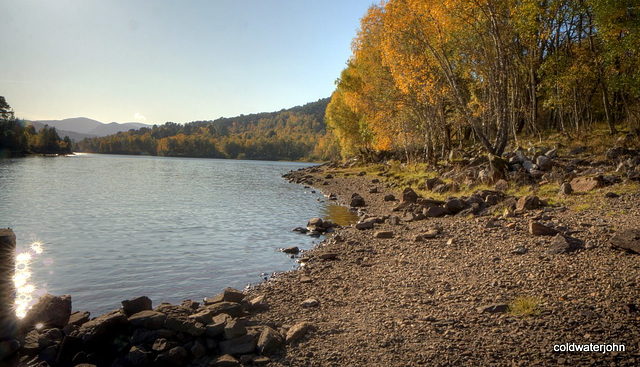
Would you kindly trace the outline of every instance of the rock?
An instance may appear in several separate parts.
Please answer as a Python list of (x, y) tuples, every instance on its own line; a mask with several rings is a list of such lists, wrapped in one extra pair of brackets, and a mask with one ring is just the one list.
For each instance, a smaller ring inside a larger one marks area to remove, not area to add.
[(227, 322), (224, 328), (224, 336), (226, 340), (234, 339), (247, 334), (247, 330), (245, 326), (246, 322), (244, 319), (239, 318), (237, 319), (232, 319), (231, 321)]
[(602, 178), (598, 176), (592, 177), (588, 177), (583, 176), (574, 178), (571, 182), (571, 186), (575, 192), (587, 192), (604, 186)]
[(256, 341), (254, 335), (247, 334), (240, 337), (233, 339), (223, 341), (219, 343), (219, 349), (221, 354), (233, 354), (231, 355), (254, 353), (256, 348)]
[(561, 196), (567, 196), (572, 194), (573, 193), (573, 189), (570, 183), (562, 183), (559, 190), (558, 195)]
[(322, 228), (323, 226), (323, 220), (320, 218), (317, 217), (310, 219), (307, 224), (307, 228), (313, 229), (318, 228)]
[(309, 232), (310, 231), (306, 228), (301, 227), (297, 227), (292, 229), (292, 232), (297, 232), (303, 234), (305, 234)]
[(137, 313), (129, 317), (129, 321), (131, 325), (135, 327), (139, 327), (151, 330), (157, 330), (162, 328), (163, 324), (167, 317), (168, 316), (160, 312), (150, 310), (146, 310)]
[(551, 166), (552, 160), (548, 157), (545, 155), (539, 155), (536, 160), (536, 164), (539, 168), (541, 170), (545, 170), (549, 167)]
[(203, 342), (200, 340), (196, 340), (193, 345), (190, 349), (191, 353), (192, 354), (194, 358), (198, 359), (202, 357), (207, 353), (207, 349)]
[(335, 253), (323, 253), (319, 255), (318, 254), (318, 259), (319, 258), (322, 260), (333, 260), (337, 259), (338, 255)]
[(584, 241), (572, 237), (566, 236), (566, 237), (558, 233), (551, 241), (551, 245), (547, 252), (550, 254), (559, 254), (572, 252), (576, 250), (580, 249), (584, 247)]
[(459, 199), (455, 199), (455, 198), (445, 202), (444, 206), (444, 210), (449, 214), (456, 214), (463, 210), (465, 208), (465, 204)]
[(378, 193), (378, 188), (374, 186), (375, 187), (370, 187), (369, 189), (369, 193)]
[(128, 353), (126, 358), (128, 363), (132, 366), (137, 367), (141, 367), (147, 365), (149, 361), (150, 353), (136, 346), (132, 346)]
[(426, 189), (431, 191), (432, 190), (436, 187), (445, 183), (438, 177), (433, 177), (435, 178), (427, 178), (425, 181), (425, 185)]
[(27, 334), (21, 347), (22, 353), (29, 356), (33, 356), (38, 354), (41, 349), (39, 341), (39, 332), (36, 330), (32, 330)]
[(508, 162), (504, 159), (498, 156), (491, 154), (490, 153), (488, 157), (489, 161), (489, 173), (488, 182), (494, 182), (498, 180), (506, 178), (509, 170), (509, 166)]
[(297, 255), (300, 251), (298, 247), (296, 246), (289, 246), (291, 247), (283, 248), (282, 251), (284, 253)]
[(424, 239), (431, 239), (437, 237), (440, 232), (440, 230), (436, 228), (437, 229), (431, 229), (421, 234), (422, 235)]
[(159, 331), (152, 330), (148, 330), (143, 328), (137, 328), (133, 330), (133, 334), (131, 337), (131, 344), (133, 345), (152, 344), (155, 340), (159, 338)]
[(129, 316), (133, 315), (142, 311), (152, 310), (152, 302), (150, 298), (146, 296), (143, 296), (128, 300), (121, 301), (125, 315)]
[(155, 308), (154, 307), (154, 311), (160, 312), (165, 314), (168, 316), (180, 317), (179, 316), (187, 317), (192, 314), (192, 309), (181, 305), (174, 305), (167, 303), (163, 303)]
[(610, 148), (606, 153), (606, 158), (610, 160), (614, 160), (624, 155), (631, 153), (631, 151), (623, 147), (613, 147), (615, 148)]
[(59, 350), (59, 347), (57, 345), (53, 345), (46, 348), (40, 352), (37, 359), (43, 362), (47, 365), (51, 365), (55, 364), (56, 358), (58, 354)]
[(265, 299), (264, 295), (260, 295), (260, 296), (255, 297), (248, 301), (247, 304), (248, 309), (254, 311), (264, 311), (269, 309), (269, 305), (267, 301)]
[(164, 322), (163, 327), (174, 331), (188, 334), (194, 336), (199, 336), (205, 333), (205, 325), (194, 320), (183, 317), (178, 317), (168, 316)]
[(302, 307), (307, 308), (315, 307), (319, 306), (319, 301), (313, 298), (309, 298), (305, 300), (301, 303), (301, 305)]
[(219, 314), (224, 313), (232, 317), (239, 317), (244, 316), (244, 311), (242, 311), (242, 308), (239, 303), (231, 302), (222, 302), (211, 305), (206, 307), (212, 312), (214, 317)]
[(437, 206), (431, 206), (423, 210), (423, 214), (427, 217), (440, 217), (446, 214), (446, 210), (444, 208)]
[(533, 170), (537, 170), (538, 168), (538, 166), (532, 162), (528, 160), (527, 160), (523, 162), (522, 161), (522, 166), (527, 172), (531, 172)]
[(396, 200), (394, 195), (392, 194), (388, 194), (384, 196), (383, 200), (386, 202), (390, 201), (394, 201)]
[(356, 193), (354, 193), (351, 198), (350, 205), (352, 207), (362, 207), (367, 206), (363, 197)]
[(223, 301), (228, 302), (239, 303), (243, 301), (245, 297), (245, 294), (241, 291), (231, 287), (228, 287), (223, 290)]
[(90, 317), (90, 312), (86, 311), (77, 311), (72, 313), (71, 314), (68, 323), (69, 324), (79, 326), (83, 324), (88, 321), (89, 321)]
[(288, 331), (285, 339), (286, 343), (291, 343), (298, 340), (302, 339), (306, 334), (310, 325), (306, 322), (302, 322), (297, 324), (296, 324), (292, 327)]
[(206, 325), (205, 329), (206, 335), (211, 337), (215, 337), (223, 333), (225, 328), (226, 323), (232, 320), (231, 316), (224, 314), (219, 314), (214, 317), (211, 323)]
[(262, 354), (266, 354), (279, 347), (284, 341), (282, 335), (275, 330), (267, 326), (266, 326), (261, 333), (259, 338), (257, 344), (258, 351)]
[(7, 365), (11, 365), (10, 364), (7, 357), (8, 357), (15, 354), (20, 348), (20, 343), (16, 340), (5, 340), (0, 342), (0, 362), (7, 362)]
[(522, 246), (518, 246), (511, 252), (514, 254), (519, 255), (523, 255), (527, 253), (528, 251), (528, 249), (526, 247)]
[(621, 196), (613, 192), (607, 192), (605, 195), (606, 198), (618, 198)]
[(497, 181), (494, 186), (494, 189), (498, 191), (503, 192), (507, 191), (509, 187), (509, 185), (507, 181), (503, 179), (501, 179)]
[(272, 361), (269, 358), (265, 356), (254, 356), (252, 360), (253, 364), (257, 366), (265, 365)]
[(393, 238), (394, 234), (393, 231), (378, 231), (374, 233), (374, 237), (377, 238), (382, 238), (386, 239)]
[[(180, 366), (185, 363), (187, 358), (188, 352), (183, 346), (178, 346), (171, 349), (165, 353), (166, 357), (162, 359), (167, 363), (172, 366)], [(160, 364), (154, 362), (154, 365)]]
[(377, 218), (367, 218), (367, 219), (360, 221), (355, 224), (355, 228), (361, 230), (372, 229), (374, 228), (374, 224), (378, 222)]
[(418, 195), (412, 188), (408, 187), (403, 190), (402, 197), (402, 202), (412, 203), (416, 203), (417, 199), (418, 199)]
[(640, 229), (624, 229), (617, 232), (609, 241), (612, 247), (630, 252), (636, 254), (640, 254)]
[(183, 300), (181, 304), (181, 306), (185, 307), (193, 311), (197, 310), (200, 306), (200, 302), (195, 301), (191, 300)]
[(517, 202), (516, 206), (516, 210), (522, 211), (525, 210), (533, 210), (538, 208), (542, 205), (540, 200), (538, 196), (532, 195), (528, 195), (521, 197)]
[(159, 338), (154, 341), (154, 342), (152, 346), (152, 350), (156, 352), (162, 352), (166, 351), (170, 349), (170, 345), (168, 340), (164, 338)]
[(101, 343), (113, 337), (127, 328), (128, 324), (128, 319), (122, 310), (116, 310), (102, 315), (81, 325), (77, 336), (85, 343)]
[(205, 308), (194, 314), (188, 316), (188, 318), (194, 320), (203, 324), (208, 324), (212, 322), (213, 318), (213, 314), (210, 310)]
[(499, 199), (497, 195), (493, 195), (487, 195), (485, 201), (489, 206), (493, 206), (498, 204), (499, 203)]
[(553, 236), (559, 233), (558, 232), (558, 231), (552, 228), (546, 226), (538, 222), (531, 221), (529, 224), (529, 230), (530, 234), (537, 236)]
[(433, 188), (432, 191), (435, 193), (442, 194), (450, 192), (455, 192), (459, 191), (459, 185), (454, 182), (450, 182), (452, 183), (445, 184), (441, 184)]
[(44, 294), (38, 301), (27, 313), (25, 317), (19, 323), (20, 334), (24, 335), (30, 331), (37, 323), (41, 323), (48, 328), (62, 328), (68, 324), (71, 313), (71, 296), (67, 295), (63, 295), (59, 297), (54, 296), (50, 294)]
[(239, 361), (231, 355), (230, 354), (226, 354), (220, 356), (213, 360), (210, 366), (215, 367), (240, 367), (241, 365)]
[(477, 308), (478, 313), (489, 313), (493, 314), (498, 313), (504, 313), (508, 311), (509, 306), (506, 304), (491, 304), (493, 305), (482, 306)]

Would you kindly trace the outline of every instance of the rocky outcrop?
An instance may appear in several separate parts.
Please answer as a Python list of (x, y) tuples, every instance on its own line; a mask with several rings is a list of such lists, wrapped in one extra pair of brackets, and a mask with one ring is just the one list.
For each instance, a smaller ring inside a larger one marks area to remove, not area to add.
[[(22, 326), (27, 332), (20, 343), (15, 343), (12, 350), (10, 343), (2, 350), (20, 354), (29, 365), (68, 366), (92, 365), (99, 366), (140, 366), (239, 365), (239, 361), (267, 364), (270, 360), (268, 355), (282, 346), (285, 340), (285, 333), (279, 331), (271, 325), (249, 324), (244, 316), (267, 308), (255, 305), (267, 305), (263, 297), (245, 302), (245, 293), (227, 287), (223, 292), (202, 302), (185, 301), (182, 305), (161, 304), (153, 310), (148, 296), (122, 301), (123, 307), (89, 321), (87, 312), (74, 313), (72, 318), (65, 310), (70, 310), (70, 296), (56, 297), (49, 295), (42, 297), (40, 304)], [(53, 322), (45, 327), (29, 326), (36, 317)], [(289, 340), (297, 340), (306, 332), (306, 328), (297, 327)]]

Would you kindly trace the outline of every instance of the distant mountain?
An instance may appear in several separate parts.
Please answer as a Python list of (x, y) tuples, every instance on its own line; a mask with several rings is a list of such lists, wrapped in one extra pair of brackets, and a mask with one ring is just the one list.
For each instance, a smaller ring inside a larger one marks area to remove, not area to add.
[(138, 129), (142, 127), (151, 127), (151, 125), (135, 122), (120, 123), (112, 122), (107, 124), (91, 119), (83, 117), (71, 118), (60, 120), (45, 120), (31, 121), (36, 129), (39, 130), (45, 125), (49, 125), (51, 127), (55, 127), (60, 137), (68, 136), (75, 141), (79, 141), (85, 138), (92, 137), (102, 137), (122, 132), (128, 131), (131, 129)]
[[(67, 136), (73, 141), (80, 141), (85, 138), (96, 137), (98, 135), (90, 134), (85, 134), (77, 132), (60, 129), (56, 127), (56, 131), (61, 138)], [(40, 131), (46, 124), (39, 121), (31, 121), (27, 124), (32, 124), (36, 130), (36, 131)], [(48, 126), (53, 126), (52, 124)]]
[(78, 133), (92, 135), (91, 132), (93, 130), (104, 124), (100, 122), (92, 119), (82, 117), (78, 117), (76, 118), (69, 118), (61, 120), (41, 120), (33, 121), (45, 125), (45, 124), (56, 128), (56, 130), (61, 130), (70, 131)]

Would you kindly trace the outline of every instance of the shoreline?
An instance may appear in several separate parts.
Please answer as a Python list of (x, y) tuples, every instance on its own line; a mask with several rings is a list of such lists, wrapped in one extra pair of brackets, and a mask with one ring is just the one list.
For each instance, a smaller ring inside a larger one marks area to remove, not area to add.
[[(385, 365), (594, 365), (604, 364), (635, 365), (640, 359), (640, 333), (638, 256), (610, 248), (611, 236), (639, 220), (640, 192), (604, 199), (616, 215), (606, 216), (594, 209), (578, 213), (562, 207), (538, 207), (502, 219), (485, 212), (469, 216), (451, 215), (423, 218), (409, 212), (410, 206), (394, 211), (403, 201), (402, 189), (378, 176), (339, 173), (340, 166), (324, 164), (295, 171), (289, 177), (326, 195), (335, 194), (339, 203), (347, 205), (352, 193), (358, 193), (366, 203), (359, 211), (361, 219), (371, 217), (371, 228), (343, 227), (297, 258), (303, 263), (295, 270), (282, 272), (244, 292), (231, 290), (203, 302), (186, 301), (181, 305), (157, 305), (153, 312), (143, 299), (130, 302), (143, 304), (144, 328), (133, 311), (116, 311), (69, 326), (56, 346), (60, 355), (65, 339), (82, 340), (86, 348), (99, 328), (108, 324), (106, 335), (129, 333), (131, 345), (115, 354), (126, 365), (160, 365), (155, 360), (169, 357), (170, 352), (183, 358), (172, 365), (266, 365), (270, 366)], [(579, 250), (568, 253), (552, 253), (557, 238), (530, 234), (530, 221), (543, 223), (585, 243)], [(571, 353), (554, 351), (554, 346), (569, 343), (625, 344), (626, 352), (599, 353)], [(508, 307), (528, 297), (538, 308), (529, 316), (520, 316)], [(163, 338), (172, 349), (155, 346)], [(389, 193), (398, 198), (392, 202), (383, 200)], [(606, 188), (596, 194), (605, 197)]]

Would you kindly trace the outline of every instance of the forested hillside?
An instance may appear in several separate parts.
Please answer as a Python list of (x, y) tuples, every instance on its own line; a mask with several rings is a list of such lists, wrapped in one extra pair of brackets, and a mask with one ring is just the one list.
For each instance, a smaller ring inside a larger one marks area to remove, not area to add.
[(273, 160), (319, 160), (328, 158), (337, 154), (337, 145), (333, 144), (326, 131), (324, 120), (325, 111), (329, 98), (278, 112), (243, 115), (232, 118), (222, 118), (212, 121), (195, 121), (183, 125), (171, 122), (151, 128), (142, 128), (100, 138), (85, 139), (77, 144), (76, 150), (86, 152), (120, 154), (139, 154), (165, 156)]
[(66, 135), (64, 139), (60, 138), (55, 128), (46, 125), (37, 132), (34, 126), (16, 118), (12, 109), (3, 96), (0, 96), (0, 158), (22, 156), (29, 154), (70, 154), (72, 141)]
[(637, 0), (589, 0), (579, 1), (557, 0), (486, 0), (476, 1), (454, 0), (389, 0), (370, 8), (361, 21), (361, 27), (353, 44), (353, 55), (341, 75), (327, 111), (327, 124), (335, 133), (345, 158), (361, 150), (401, 152), (404, 156), (434, 161), (447, 154), (454, 145), (479, 144), (489, 153), (500, 155), (509, 144), (517, 145), (521, 132), (536, 136), (547, 130), (560, 131), (569, 136), (587, 131), (597, 124), (604, 124), (612, 134), (619, 129), (634, 130), (638, 128), (640, 113), (640, 6)]

